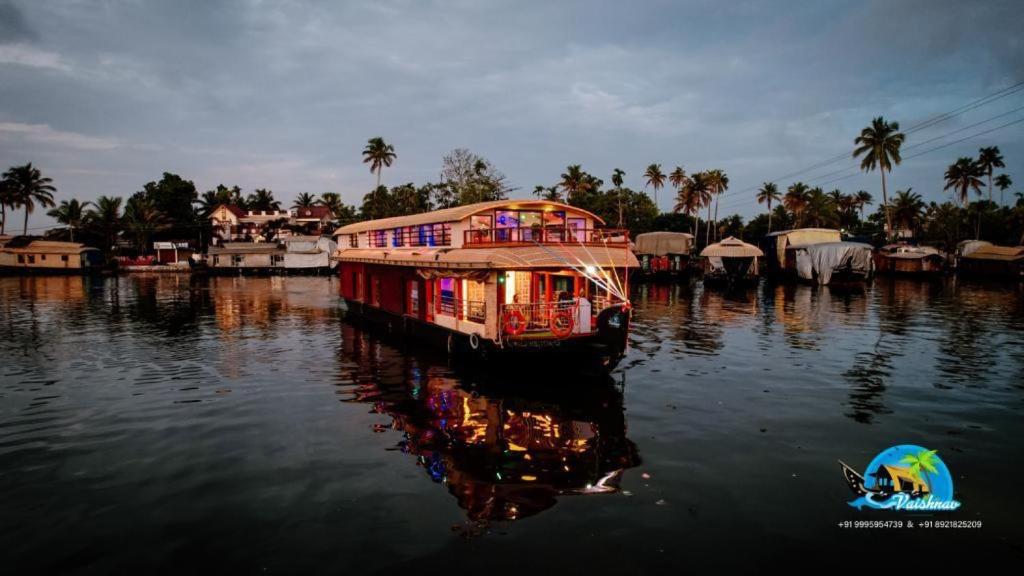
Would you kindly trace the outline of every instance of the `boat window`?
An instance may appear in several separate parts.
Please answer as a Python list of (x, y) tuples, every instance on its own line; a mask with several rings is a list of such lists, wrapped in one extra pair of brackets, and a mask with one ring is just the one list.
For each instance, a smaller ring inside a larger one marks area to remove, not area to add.
[(572, 239), (578, 242), (583, 242), (586, 240), (585, 236), (586, 220), (582, 218), (568, 218), (567, 222), (569, 230), (572, 230)]
[(519, 241), (526, 242), (543, 240), (542, 235), (543, 218), (541, 212), (531, 211), (521, 211), (519, 214), (520, 236)]
[(61, 258), (62, 262), (68, 262), (69, 259), (67, 255), (62, 255)]
[(558, 226), (560, 227), (565, 225), (565, 211), (548, 211), (543, 213), (544, 223), (545, 227)]
[(455, 279), (451, 278), (440, 278), (440, 304), (439, 313), (454, 316), (455, 312)]
[(419, 316), (419, 280), (409, 280), (407, 283), (407, 298), (406, 313), (415, 316)]
[(35, 255), (28, 255), (28, 263), (30, 264), (34, 264), (35, 262)]
[(403, 229), (399, 227), (392, 230), (392, 246), (397, 247), (404, 246)]
[(349, 246), (353, 248), (359, 247), (358, 246), (358, 234), (350, 234), (349, 237)]

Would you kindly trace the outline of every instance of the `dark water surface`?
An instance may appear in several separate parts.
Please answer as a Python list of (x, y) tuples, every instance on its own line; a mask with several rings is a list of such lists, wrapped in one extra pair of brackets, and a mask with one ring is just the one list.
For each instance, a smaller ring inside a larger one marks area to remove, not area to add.
[[(213, 569), (251, 573), (436, 571), (638, 573), (817, 561), (869, 566), (880, 550), (889, 550), (911, 571), (922, 558), (1021, 557), (1024, 537), (1020, 480), (1024, 465), (1024, 293), (1018, 288), (879, 279), (864, 291), (840, 292), (805, 286), (767, 286), (727, 296), (696, 285), (643, 287), (635, 291), (636, 316), (629, 355), (607, 381), (547, 376), (544, 365), (496, 374), (452, 368), (444, 357), (343, 322), (336, 281), (320, 278), (216, 278), (156, 276), (109, 278), (0, 278), (0, 567), (4, 574), (51, 572), (97, 573)], [(837, 459), (862, 470), (877, 452), (903, 442), (935, 448), (952, 471), (960, 512), (918, 516), (854, 511)], [(893, 518), (982, 520), (981, 530), (841, 530), (839, 521)]]

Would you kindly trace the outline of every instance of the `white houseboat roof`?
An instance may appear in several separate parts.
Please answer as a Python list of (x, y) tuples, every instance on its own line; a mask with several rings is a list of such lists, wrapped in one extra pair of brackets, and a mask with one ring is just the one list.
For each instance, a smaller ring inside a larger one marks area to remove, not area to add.
[(208, 254), (247, 254), (270, 253), (279, 252), (283, 253), (286, 250), (275, 243), (266, 242), (262, 243), (248, 242), (228, 242), (220, 246), (210, 246), (208, 250)]
[(412, 215), (393, 217), (354, 223), (342, 227), (336, 231), (334, 235), (347, 234), (353, 234), (371, 230), (376, 230), (428, 224), (460, 221), (477, 213), (500, 208), (506, 208), (512, 210), (531, 208), (549, 209), (558, 208), (585, 214), (594, 219), (598, 224), (605, 224), (601, 218), (586, 210), (566, 204), (552, 201), (528, 199), (524, 200), (500, 200), (476, 203)]
[(604, 268), (636, 268), (639, 264), (633, 253), (624, 247), (593, 247), (562, 245), (556, 246), (504, 247), (488, 248), (370, 249), (348, 248), (336, 250), (334, 259), (342, 261), (411, 266), (462, 269), (520, 269), (594, 266)]

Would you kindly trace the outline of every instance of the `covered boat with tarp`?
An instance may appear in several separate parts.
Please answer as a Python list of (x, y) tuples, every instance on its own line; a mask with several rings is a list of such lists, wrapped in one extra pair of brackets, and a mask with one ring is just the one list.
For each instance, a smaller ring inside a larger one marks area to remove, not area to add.
[(957, 250), (956, 265), (957, 274), (979, 278), (1024, 279), (1024, 246), (1001, 246), (982, 241), (966, 241), (960, 243)]
[(576, 207), (550, 201), (510, 200), (478, 203), (413, 215), (353, 223), (335, 232), (339, 247), (333, 257), (339, 263), (340, 291), (351, 314), (385, 326), (390, 331), (430, 340), (446, 350), (481, 357), (558, 353), (561, 359), (576, 355), (603, 368), (613, 367), (625, 352), (630, 316), (627, 274), (639, 264), (630, 249), (626, 231), (605, 228), (600, 217)]
[(633, 278), (638, 280), (653, 279), (668, 279), (677, 277), (688, 272), (695, 243), (693, 235), (688, 233), (659, 231), (641, 234), (637, 235), (634, 240), (633, 250), (639, 262), (639, 268)]
[(945, 261), (945, 255), (934, 247), (926, 246), (917, 246), (904, 243), (885, 245), (875, 252), (875, 266), (878, 273), (917, 275), (933, 275), (943, 272)]
[(862, 282), (871, 277), (874, 271), (873, 250), (872, 245), (856, 242), (847, 242), (842, 241), (814, 244), (797, 247), (793, 250), (796, 264), (797, 277), (802, 280), (822, 285)]
[(765, 254), (758, 247), (730, 236), (717, 243), (709, 245), (702, 250), (700, 255), (704, 258), (704, 279), (706, 283), (714, 283), (730, 285), (738, 285), (756, 281), (759, 276), (759, 261)]
[(840, 230), (819, 228), (802, 228), (772, 232), (765, 236), (760, 245), (765, 255), (763, 272), (770, 275), (779, 276), (796, 276), (796, 268), (795, 249), (816, 244), (838, 242), (842, 241)]

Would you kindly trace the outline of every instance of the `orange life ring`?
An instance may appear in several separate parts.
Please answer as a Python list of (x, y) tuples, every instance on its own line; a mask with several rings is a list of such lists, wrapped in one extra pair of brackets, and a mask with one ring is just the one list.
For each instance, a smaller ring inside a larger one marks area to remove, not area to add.
[(569, 310), (558, 310), (552, 314), (550, 321), (550, 328), (553, 334), (559, 338), (565, 338), (572, 334), (574, 326), (574, 320), (572, 315)]
[(519, 310), (515, 309), (511, 309), (506, 311), (504, 322), (504, 331), (511, 336), (517, 336), (523, 333), (526, 327), (526, 320), (524, 314)]

